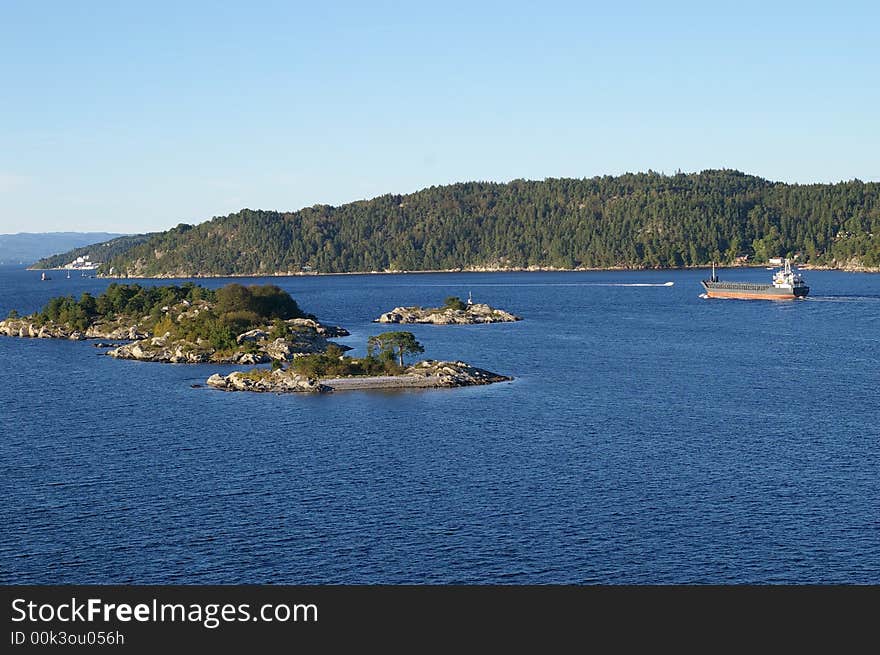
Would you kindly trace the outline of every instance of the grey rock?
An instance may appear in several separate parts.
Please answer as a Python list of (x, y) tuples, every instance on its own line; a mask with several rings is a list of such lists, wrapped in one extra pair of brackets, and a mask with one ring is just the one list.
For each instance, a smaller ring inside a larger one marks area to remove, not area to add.
[(330, 389), (313, 378), (309, 378), (298, 374), (282, 370), (277, 370), (269, 372), (264, 370), (257, 370), (249, 372), (236, 371), (226, 376), (212, 374), (205, 383), (214, 388), (229, 391), (276, 392), (303, 392), (314, 393), (330, 391)]
[(271, 358), (267, 355), (263, 353), (242, 353), (237, 359), (237, 363), (254, 365), (255, 364), (265, 363), (271, 361)]
[(238, 335), (236, 338), (237, 343), (241, 344), (247, 341), (252, 342), (256, 342), (267, 339), (270, 335), (267, 331), (259, 329), (254, 329)]
[(349, 336), (351, 333), (344, 328), (337, 326), (326, 326), (315, 320), (304, 318), (290, 319), (285, 322), (292, 327), (302, 327), (311, 328), (320, 335), (325, 337), (334, 338)]

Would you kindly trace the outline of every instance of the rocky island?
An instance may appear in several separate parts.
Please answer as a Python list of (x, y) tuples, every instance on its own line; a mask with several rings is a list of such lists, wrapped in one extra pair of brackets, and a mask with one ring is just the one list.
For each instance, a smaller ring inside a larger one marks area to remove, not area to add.
[(409, 307), (396, 307), (373, 321), (380, 323), (452, 325), (465, 324), (476, 324), (520, 321), (520, 317), (500, 309), (492, 308), (487, 304), (475, 303), (469, 298), (467, 304), (459, 298), (454, 296), (446, 299), (444, 306), (435, 308)]
[(350, 335), (344, 328), (321, 324), (313, 315), (304, 313), (290, 295), (275, 285), (247, 286), (232, 284), (213, 290), (192, 284), (148, 287), (113, 283), (97, 298), (85, 292), (78, 300), (70, 296), (53, 298), (39, 312), (23, 317), (13, 310), (0, 324), (0, 334), (11, 337), (79, 340), (94, 339), (114, 358), (169, 363), (228, 363), (253, 364), (272, 363), (270, 367), (212, 375), (206, 383), (214, 388), (232, 391), (279, 392), (323, 392), (360, 389), (435, 388), (483, 385), (512, 379), (459, 361), (422, 361), (406, 366), (405, 358), (425, 351), (411, 332), (386, 332), (367, 339), (367, 357), (353, 358), (344, 354), (352, 348), (335, 343), (329, 339)]
[(332, 346), (340, 351), (349, 349), (328, 339), (349, 335), (344, 328), (321, 325), (314, 316), (303, 313), (288, 293), (273, 285), (251, 286), (231, 284), (214, 291), (189, 283), (180, 286), (145, 287), (138, 285), (111, 284), (104, 293), (96, 298), (85, 292), (79, 300), (69, 297), (52, 298), (41, 311), (23, 318), (13, 311), (7, 319), (0, 322), (0, 334), (14, 337), (123, 340), (131, 343), (113, 345), (107, 354), (117, 358), (159, 362), (182, 363), (220, 362), (253, 364), (290, 360), (299, 355), (321, 353)]
[(278, 392), (328, 392), (349, 390), (402, 389), (447, 388), (482, 385), (511, 380), (512, 378), (500, 375), (460, 362), (425, 360), (415, 363), (396, 375), (354, 376), (331, 378), (310, 378), (292, 371), (257, 369), (245, 372), (234, 372), (225, 376), (214, 374), (206, 382), (211, 387), (227, 391)]
[(410, 332), (390, 332), (370, 337), (368, 341), (368, 356), (363, 358), (350, 358), (332, 344), (325, 353), (300, 356), (292, 360), (285, 369), (279, 363), (271, 369), (253, 369), (249, 371), (237, 371), (227, 375), (213, 374), (207, 381), (208, 386), (226, 391), (277, 392), (327, 392), (347, 390), (441, 388), (481, 385), (512, 380), (507, 377), (460, 362), (424, 360), (406, 367), (404, 360), (405, 355), (423, 352), (423, 348)]

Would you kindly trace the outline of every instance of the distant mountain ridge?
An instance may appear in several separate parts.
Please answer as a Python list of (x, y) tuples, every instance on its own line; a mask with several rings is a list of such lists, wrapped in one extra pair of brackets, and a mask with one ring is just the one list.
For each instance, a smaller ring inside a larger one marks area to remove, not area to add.
[(19, 263), (30, 264), (40, 259), (56, 253), (68, 251), (83, 246), (116, 238), (124, 235), (117, 233), (95, 232), (58, 232), (36, 233), (21, 232), (14, 234), (0, 234), (0, 262), (7, 263)]
[(490, 270), (528, 268), (645, 268), (701, 266), (716, 262), (765, 262), (774, 256), (797, 255), (800, 262), (829, 266), (880, 267), (880, 184), (855, 180), (833, 184), (785, 184), (727, 169), (669, 175), (652, 172), (578, 179), (515, 180), (508, 183), (470, 182), (431, 187), (406, 195), (389, 194), (336, 207), (321, 204), (291, 212), (244, 210), (193, 226), (182, 224), (116, 253), (108, 262), (117, 275), (145, 276), (269, 275), (278, 273), (449, 270)]

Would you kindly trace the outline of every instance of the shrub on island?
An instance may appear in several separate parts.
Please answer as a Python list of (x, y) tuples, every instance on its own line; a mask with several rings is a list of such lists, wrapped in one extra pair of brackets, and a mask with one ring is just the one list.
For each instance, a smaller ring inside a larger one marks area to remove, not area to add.
[(367, 344), (368, 354), (363, 358), (355, 358), (344, 355), (342, 350), (334, 344), (330, 344), (324, 353), (299, 356), (291, 361), (289, 370), (304, 376), (317, 379), (339, 377), (401, 375), (405, 369), (404, 355), (423, 353), (424, 349), (411, 332), (389, 332), (369, 337)]
[(174, 285), (152, 287), (113, 283), (97, 298), (86, 292), (77, 300), (71, 296), (53, 297), (33, 319), (38, 326), (51, 323), (68, 326), (81, 332), (100, 321), (130, 322), (158, 336), (167, 334), (171, 337), (195, 341), (203, 339), (219, 350), (237, 347), (236, 336), (246, 331), (273, 321), (282, 325), (284, 320), (298, 318), (315, 318), (300, 309), (296, 301), (285, 291), (275, 285), (257, 285), (245, 286), (233, 283), (216, 290), (207, 289), (189, 282), (180, 286)]

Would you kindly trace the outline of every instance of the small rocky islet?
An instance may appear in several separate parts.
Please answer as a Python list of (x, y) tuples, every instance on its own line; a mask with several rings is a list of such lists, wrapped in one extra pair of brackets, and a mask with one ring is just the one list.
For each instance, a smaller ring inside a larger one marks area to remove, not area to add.
[(237, 371), (227, 375), (213, 374), (207, 381), (208, 386), (226, 391), (283, 392), (328, 392), (350, 390), (383, 389), (414, 389), (449, 388), (490, 384), (513, 379), (460, 362), (424, 360), (407, 367), (395, 375), (373, 376), (351, 376), (332, 378), (312, 378), (289, 370), (276, 370), (256, 369), (245, 372)]
[(474, 303), (470, 297), (466, 303), (459, 298), (453, 296), (446, 299), (445, 304), (441, 307), (433, 307), (425, 308), (417, 306), (397, 307), (388, 312), (382, 314), (373, 322), (391, 324), (413, 324), (458, 325), (495, 323), (520, 321), (522, 318), (504, 310), (494, 308), (484, 303)]
[[(88, 339), (101, 340), (93, 346), (110, 349), (105, 353), (113, 358), (166, 363), (207, 363), (272, 364), (272, 369), (259, 368), (222, 375), (214, 374), (206, 381), (209, 387), (230, 391), (276, 392), (322, 392), (362, 389), (445, 388), (490, 384), (512, 379), (459, 361), (424, 360), (405, 367), (404, 355), (424, 351), (410, 332), (393, 332), (369, 338), (367, 358), (355, 359), (343, 354), (352, 348), (330, 340), (350, 335), (343, 327), (323, 325), (313, 316), (302, 312), (288, 293), (273, 285), (245, 287), (234, 283), (213, 291), (190, 283), (180, 286), (146, 287), (113, 283), (101, 296), (63, 297), (53, 298), (41, 311), (22, 318), (15, 312), (0, 322), (0, 336), (81, 340)], [(481, 315), (496, 311), (485, 305), (471, 305)]]

